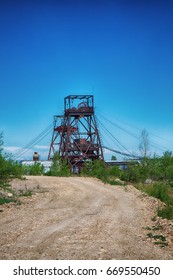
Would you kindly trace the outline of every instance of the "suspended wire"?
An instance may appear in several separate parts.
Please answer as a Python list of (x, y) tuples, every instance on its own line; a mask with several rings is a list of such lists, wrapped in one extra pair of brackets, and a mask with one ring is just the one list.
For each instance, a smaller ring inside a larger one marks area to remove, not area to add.
[(40, 138), (27, 148), (21, 150), (21, 152), (14, 157), (17, 158), (18, 158), (27, 152), (27, 151), (32, 149), (36, 144), (40, 143), (40, 141), (42, 141), (49, 133), (50, 135), (50, 131), (47, 132), (47, 133)]
[(37, 144), (41, 141), (49, 134), (50, 134), (50, 131), (48, 131), (45, 135), (41, 136), (43, 137), (41, 138), (32, 145), (33, 146), (28, 147), (28, 149), (26, 149), (18, 155), (15, 157), (17, 158), (21, 156), (27, 152), (27, 151), (31, 149)]
[(53, 123), (50, 124), (52, 125), (50, 125), (45, 129), (36, 137), (26, 145), (15, 153), (14, 156), (14, 158), (17, 158), (33, 147), (35, 145), (45, 138), (52, 129), (53, 127)]
[(34, 145), (29, 146), (26, 150), (26, 147), (24, 151), (23, 149), (19, 154), (14, 157), (17, 158), (18, 158), (27, 152), (27, 151), (32, 149), (36, 144), (40, 143), (40, 141), (42, 141), (49, 133), (50, 135), (50, 131), (48, 131), (48, 132), (36, 141), (32, 144)]
[[(14, 155), (14, 158), (18, 158), (29, 150), (31, 149), (48, 135), (52, 129), (54, 125), (54, 123), (51, 123), (48, 127), (44, 129), (41, 133), (26, 145), (22, 148), (17, 151)], [(97, 117), (97, 121), (100, 125), (104, 131), (109, 137), (111, 136), (113, 140), (112, 140), (121, 150), (122, 148), (128, 152), (128, 154), (127, 154), (123, 152), (115, 151), (118, 152), (127, 156), (131, 156), (134, 157), (134, 155), (122, 144), (120, 142), (103, 124)], [(124, 128), (108, 119), (104, 116), (100, 114), (99, 114), (103, 119), (121, 130), (131, 136), (139, 140), (140, 142), (141, 138), (138, 135)], [(156, 144), (152, 141), (150, 141), (150, 145), (155, 148), (162, 151), (165, 151), (166, 147), (165, 149), (159, 145)], [(142, 130), (138, 128), (127, 123), (125, 124), (127, 124), (141, 131), (143, 131)], [(154, 135), (157, 137), (164, 140), (165, 139), (158, 136)], [(114, 149), (109, 149), (112, 150)]]
[[(114, 117), (114, 119), (120, 122), (132, 127), (140, 131), (141, 131), (141, 129), (127, 122), (126, 122)], [(105, 113), (100, 110), (101, 109), (98, 110), (98, 107), (97, 110), (98, 112), (99, 110), (100, 111), (99, 115), (103, 114)], [(101, 113), (102, 114), (100, 114), (100, 113)], [(110, 116), (109, 115), (109, 117), (110, 117)]]
[[(100, 133), (101, 143), (102, 141), (103, 143), (102, 138), (104, 139), (104, 144), (105, 142), (109, 145), (107, 146), (111, 146), (110, 142), (107, 140), (107, 137), (106, 139), (104, 135), (105, 134), (110, 138), (107, 132), (104, 128), (102, 124), (101, 123), (101, 121), (100, 123), (98, 119), (97, 116), (95, 116), (97, 126), (99, 129), (100, 132), (100, 127), (98, 127), (101, 125), (103, 130), (104, 130), (104, 134), (103, 133)], [(98, 124), (98, 121), (99, 122), (99, 126)]]
[(101, 115), (100, 115), (103, 119), (115, 126), (122, 130), (123, 131), (136, 138), (139, 140), (140, 140), (140, 137), (137, 135), (133, 133), (128, 130), (127, 130), (116, 124), (109, 120), (105, 117)]
[(123, 146), (123, 149), (127, 151), (129, 154), (130, 155), (131, 154), (132, 155), (130, 151), (123, 145), (120, 143), (120, 141), (107, 129), (99, 120), (97, 121), (101, 124), (102, 128), (103, 126), (104, 128), (111, 136), (122, 148)]
[[(103, 138), (104, 142), (103, 140), (104, 145), (106, 142), (108, 146), (111, 147), (111, 145), (109, 141), (107, 140), (103, 134), (101, 134), (101, 138)], [(106, 131), (103, 132), (108, 135)]]
[[(99, 114), (102, 118), (113, 125), (117, 127), (131, 136), (134, 137), (140, 141), (141, 141), (141, 138), (137, 135), (128, 130), (123, 128), (120, 126), (109, 120), (105, 117), (100, 114)], [(167, 148), (160, 146), (162, 145), (157, 144), (152, 141), (150, 141), (150, 146), (151, 146), (163, 152), (163, 151), (167, 150)], [(142, 131), (141, 129), (140, 131)]]
[(130, 154), (130, 155), (124, 152), (121, 152), (111, 148), (104, 146), (102, 147), (108, 150), (122, 155), (135, 158), (137, 159), (141, 159), (143, 158), (136, 155)]
[(52, 128), (53, 124), (50, 125), (45, 129), (36, 137), (30, 142), (25, 146), (19, 150), (13, 155), (16, 156), (19, 154), (20, 154), (21, 150), (26, 149), (34, 143), (36, 142), (34, 141), (37, 141), (41, 136), (42, 138), (42, 134), (43, 136), (47, 131), (48, 130), (51, 128)]
[(157, 149), (158, 150), (162, 151), (163, 152), (168, 149), (160, 146), (161, 145), (156, 144), (152, 141), (149, 141), (150, 143), (149, 142), (150, 146), (151, 146)]
[[(129, 126), (138, 130), (141, 132), (142, 131), (141, 128), (135, 126), (127, 122), (126, 122), (114, 117), (114, 119)], [(172, 144), (172, 141), (169, 140), (155, 134), (151, 132), (148, 132), (155, 137), (167, 142)], [(101, 114), (103, 114), (105, 113), (100, 110), (101, 109), (98, 110), (98, 107), (97, 110), (98, 112), (99, 110), (100, 111), (99, 116), (101, 112)]]
[[(97, 123), (98, 123), (100, 128), (103, 130), (104, 134), (102, 132), (101, 134), (104, 139), (106, 139), (107, 144), (108, 143), (107, 139), (103, 136), (106, 135), (107, 135), (112, 142), (113, 140), (114, 145), (115, 143), (118, 148), (119, 147), (121, 150), (122, 148), (123, 147), (120, 148), (120, 147), (118, 143), (116, 141), (116, 143), (115, 142), (111, 137), (110, 139), (110, 135), (105, 127), (101, 122), (101, 120), (100, 122), (97, 118)], [(110, 143), (109, 144), (110, 146)]]
[[(106, 134), (109, 138), (110, 140), (110, 133), (109, 135), (107, 131), (101, 122), (99, 120), (98, 123), (99, 121), (99, 126), (102, 127), (102, 128), (104, 132), (104, 134)], [(120, 149), (122, 149), (122, 147), (118, 144), (120, 143), (115, 142), (111, 137), (111, 139), (116, 146)], [(101, 136), (105, 139), (106, 139), (106, 141), (109, 145), (110, 146), (111, 146), (110, 143), (109, 144), (106, 138), (103, 136)]]
[[(109, 144), (106, 138), (106, 142), (108, 143), (109, 147), (107, 146), (104, 145), (103, 148), (116, 153), (126, 156), (135, 158), (139, 158), (137, 159), (142, 158), (138, 156), (131, 153), (129, 154), (128, 152), (128, 154), (122, 151), (114, 150), (116, 149), (110, 148), (111, 144), (110, 146), (110, 142)], [(108, 133), (104, 130), (104, 133), (108, 135)], [(118, 145), (117, 144), (119, 143), (116, 143), (117, 147)], [(103, 135), (104, 139), (105, 139), (105, 138)], [(104, 129), (104, 127), (102, 128)]]
[(111, 135), (112, 138), (124, 149), (129, 153), (131, 152), (125, 147), (125, 146), (120, 143), (120, 141), (107, 129), (99, 120), (99, 122), (104, 128), (108, 133), (110, 135)]

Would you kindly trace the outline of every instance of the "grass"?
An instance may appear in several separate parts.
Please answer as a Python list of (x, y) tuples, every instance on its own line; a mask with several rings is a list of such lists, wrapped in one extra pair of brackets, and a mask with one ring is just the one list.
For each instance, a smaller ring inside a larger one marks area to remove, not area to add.
[(150, 196), (160, 199), (163, 202), (167, 204), (173, 204), (173, 197), (172, 188), (166, 183), (161, 182), (157, 182), (149, 185), (148, 183), (147, 185), (142, 183), (135, 184), (134, 186), (138, 189), (146, 193)]
[(153, 232), (154, 231), (160, 230), (163, 229), (163, 226), (159, 224), (158, 224), (152, 227)]
[(151, 227), (147, 226), (143, 229), (149, 230), (151, 230), (155, 231), (163, 229), (163, 226), (158, 223), (159, 224), (155, 224), (157, 225)]
[(171, 205), (166, 205), (164, 208), (160, 209), (159, 208), (157, 212), (158, 216), (159, 216), (165, 219), (172, 220), (173, 218), (173, 206)]
[[(157, 241), (153, 242), (155, 243), (153, 244), (160, 245), (160, 247), (163, 247), (168, 246), (168, 242), (166, 241), (166, 237), (160, 234), (159, 236), (159, 234), (155, 235), (152, 234), (152, 232), (148, 232), (147, 234), (147, 238), (151, 238)], [(154, 228), (153, 229), (154, 231)]]
[[(163, 208), (159, 208), (157, 212), (157, 215), (160, 217), (171, 220), (173, 219), (173, 189), (169, 184), (162, 182), (158, 182), (148, 185), (141, 183), (135, 184), (134, 186), (139, 190), (146, 193), (150, 196), (154, 197), (161, 200), (161, 201), (165, 203), (165, 205)], [(153, 222), (155, 219), (155, 217), (153, 217)]]
[(17, 202), (16, 201), (14, 198), (10, 198), (0, 197), (0, 205), (13, 202)]
[(20, 194), (21, 195), (17, 195), (20, 197), (24, 196), (25, 197), (32, 196), (32, 191), (29, 190), (25, 192)]
[(161, 246), (159, 247), (163, 247), (168, 246), (168, 242), (156, 241), (155, 243), (154, 241), (154, 244), (159, 245)]
[(147, 234), (148, 239), (149, 238), (153, 238), (153, 234), (150, 232), (148, 233)]
[(144, 228), (147, 230), (149, 230), (149, 232), (147, 234), (147, 238), (150, 238), (154, 240), (154, 244), (159, 245), (161, 246), (159, 247), (163, 247), (168, 246), (168, 243), (165, 236), (161, 234), (157, 233), (159, 234), (155, 234), (155, 232), (163, 229), (163, 226), (159, 223), (157, 223), (157, 224), (151, 227), (148, 226)]
[(117, 185), (122, 186), (126, 186), (127, 184), (118, 180), (112, 179), (107, 179), (106, 182), (107, 183), (111, 185)]
[[(3, 187), (2, 184), (0, 190), (3, 190), (4, 193), (0, 195), (0, 205), (13, 202), (20, 204), (19, 203), (21, 204), (18, 199), (20, 197), (27, 197), (32, 196), (32, 191), (29, 190), (25, 191), (21, 191), (20, 194), (17, 193), (13, 190), (11, 188), (9, 184), (3, 184)], [(9, 197), (7, 195), (7, 193), (13, 194)]]
[(166, 241), (166, 237), (162, 235), (153, 235), (152, 238), (156, 240), (158, 239), (162, 241)]

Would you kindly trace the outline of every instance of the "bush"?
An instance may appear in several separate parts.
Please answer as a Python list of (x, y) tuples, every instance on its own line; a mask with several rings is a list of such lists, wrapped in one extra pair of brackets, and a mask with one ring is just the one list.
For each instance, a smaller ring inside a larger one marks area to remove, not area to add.
[(108, 183), (114, 185), (120, 184), (114, 179), (118, 179), (116, 178), (120, 177), (121, 170), (116, 166), (109, 166), (111, 167), (106, 166), (104, 162), (100, 160), (96, 160), (92, 161), (86, 161), (83, 166), (81, 174), (93, 177), (95, 177), (101, 180), (105, 183)]
[(173, 184), (173, 157), (172, 152), (168, 151), (164, 153), (162, 157), (158, 157), (154, 156), (153, 158), (145, 158), (139, 163), (141, 164), (131, 166), (129, 165), (128, 169), (122, 172), (121, 176), (121, 180), (122, 179), (126, 181), (138, 183), (141, 182), (145, 182), (145, 180), (149, 178), (155, 181), (166, 181), (170, 183), (171, 184)]
[(13, 200), (15, 199), (11, 198), (0, 197), (0, 205), (7, 203), (10, 203), (15, 201)]
[(21, 178), (22, 176), (22, 169), (21, 165), (17, 162), (16, 162), (9, 158), (5, 157), (1, 155), (0, 156), (0, 179), (1, 181), (5, 181), (9, 179), (16, 178)]
[(171, 204), (172, 202), (171, 198), (169, 194), (169, 189), (170, 189), (169, 185), (161, 183), (155, 183), (151, 185), (146, 187), (145, 189), (148, 195), (152, 196), (159, 199), (163, 202), (167, 204)]
[(120, 175), (120, 179), (128, 182), (137, 183), (142, 181), (142, 183), (145, 179), (146, 178), (145, 173), (140, 166), (129, 166), (126, 170), (122, 171), (122, 173)]
[(2, 190), (2, 192), (0, 192), (0, 204), (8, 203), (12, 202), (16, 202), (15, 198), (14, 197), (10, 197), (7, 196), (7, 192), (10, 192), (12, 195), (13, 196), (14, 192), (12, 190), (10, 186), (9, 181), (14, 178), (22, 178), (22, 166), (17, 162), (12, 160), (10, 156), (11, 155), (5, 154), (3, 152), (3, 147), (2, 149), (3, 141), (2, 133), (0, 133), (0, 190)]
[(109, 166), (111, 167), (107, 167), (106, 173), (107, 171), (108, 176), (117, 177), (119, 178), (121, 174), (121, 171), (118, 166)]
[(51, 176), (64, 176), (62, 177), (70, 176), (71, 174), (70, 167), (67, 161), (60, 158), (59, 154), (57, 153), (55, 153), (52, 161), (52, 164), (49, 171), (48, 171), (46, 175)]
[(40, 163), (39, 162), (35, 162), (33, 165), (27, 166), (26, 165), (22, 166), (22, 173), (25, 175), (40, 175), (44, 174), (45, 169), (43, 165)]
[(93, 161), (85, 161), (84, 165), (81, 172), (82, 175), (87, 175), (93, 177), (95, 177), (101, 180), (106, 183), (108, 178), (107, 170), (105, 165), (103, 161), (99, 160), (95, 160)]
[(158, 216), (159, 216), (166, 219), (172, 220), (173, 218), (173, 206), (171, 205), (167, 205), (162, 209), (158, 209)]

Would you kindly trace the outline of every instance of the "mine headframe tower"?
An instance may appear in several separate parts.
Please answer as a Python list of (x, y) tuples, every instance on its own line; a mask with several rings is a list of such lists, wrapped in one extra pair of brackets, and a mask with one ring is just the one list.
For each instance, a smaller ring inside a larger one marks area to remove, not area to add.
[(58, 153), (62, 159), (66, 159), (69, 163), (73, 172), (76, 169), (80, 169), (83, 164), (85, 160), (92, 160), (99, 159), (104, 160), (102, 146), (96, 119), (94, 112), (94, 100), (93, 95), (70, 95), (64, 98), (64, 115), (60, 116), (54, 116), (54, 125), (52, 139), (49, 150), (48, 159), (51, 160), (55, 152), (59, 152)]

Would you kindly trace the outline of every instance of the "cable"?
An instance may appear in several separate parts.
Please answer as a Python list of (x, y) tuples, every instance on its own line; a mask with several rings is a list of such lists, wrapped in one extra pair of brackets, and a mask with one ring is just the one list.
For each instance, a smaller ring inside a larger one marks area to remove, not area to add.
[[(109, 138), (114, 144), (115, 145), (120, 149), (121, 149), (123, 148), (119, 145), (120, 144), (116, 142), (111, 138), (110, 137), (110, 136), (105, 128), (102, 124), (102, 123), (99, 122), (99, 124), (102, 128), (104, 132), (104, 134), (106, 134)], [(109, 145), (110, 147), (110, 143), (108, 143)], [(104, 136), (102, 137), (106, 138)], [(107, 139), (106, 142), (108, 142)]]
[(49, 130), (45, 135), (41, 136), (43, 137), (41, 138), (32, 145), (33, 146), (28, 147), (28, 149), (26, 149), (18, 155), (15, 157), (17, 158), (21, 156), (29, 150), (31, 149), (42, 140), (51, 132)]
[[(114, 119), (129, 126), (134, 128), (140, 131), (141, 131), (141, 128), (135, 126), (127, 122), (121, 120), (114, 117)], [(152, 135), (153, 135), (153, 136), (165, 141), (172, 144), (172, 141), (159, 136), (151, 132), (148, 133)], [(97, 111), (98, 111), (102, 114), (98, 114), (100, 115), (105, 113), (103, 112), (99, 109), (97, 107)]]
[(14, 156), (14, 158), (17, 158), (25, 152), (22, 150), (26, 150), (27, 151), (32, 147), (39, 142), (44, 138), (45, 138), (52, 128), (53, 127), (53, 123), (50, 125), (45, 129), (36, 137), (26, 145), (15, 153)]
[(130, 157), (128, 156), (135, 158), (140, 159), (143, 157), (139, 157), (135, 155), (131, 154), (130, 155), (126, 153), (118, 151), (108, 147), (104, 146), (102, 147), (110, 151), (112, 151), (119, 154), (126, 156), (127, 156)]
[(130, 151), (123, 145), (122, 145), (118, 139), (106, 128), (105, 128), (103, 124), (98, 120), (99, 124), (101, 124), (104, 128), (112, 137), (122, 148), (123, 146), (123, 150), (124, 149), (128, 152), (129, 156), (131, 154), (132, 155)]
[[(47, 133), (45, 132), (53, 126), (53, 124), (50, 125), (45, 129), (36, 137), (25, 146), (21, 149), (25, 149), (29, 147), (28, 146), (32, 145), (33, 143), (45, 133)], [(18, 154), (19, 153), (20, 153), (20, 149), (19, 151), (18, 150), (14, 156)]]
[[(102, 118), (113, 125), (117, 127), (131, 136), (132, 136), (139, 140), (140, 142), (141, 138), (137, 135), (135, 134), (130, 131), (125, 129), (109, 120), (105, 117), (100, 114), (99, 114)], [(162, 151), (163, 153), (166, 149), (167, 151), (167, 148), (163, 147), (162, 146), (157, 144), (150, 140), (149, 143), (150, 141), (150, 146), (151, 146), (157, 149), (158, 150)], [(142, 131), (141, 129), (140, 131)]]

